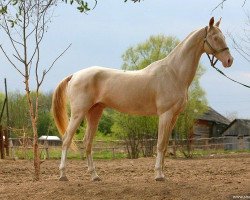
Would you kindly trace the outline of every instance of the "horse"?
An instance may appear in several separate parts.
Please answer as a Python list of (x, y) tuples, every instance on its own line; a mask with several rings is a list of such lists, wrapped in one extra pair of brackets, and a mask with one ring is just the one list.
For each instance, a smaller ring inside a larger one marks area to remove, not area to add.
[[(170, 135), (177, 119), (178, 114), (183, 110), (186, 104), (188, 96), (188, 89), (195, 75), (199, 61), (203, 53), (211, 54), (218, 59), (225, 68), (229, 67), (233, 64), (233, 59), (228, 48), (223, 34), (219, 27), (221, 19), (215, 23), (213, 16), (209, 21), (208, 26), (199, 29), (192, 32), (181, 42), (165, 58), (152, 63), (144, 69), (132, 71), (126, 71), (95, 66), (83, 69), (63, 79), (56, 88), (53, 95), (52, 104), (52, 110), (55, 122), (63, 140), (62, 147), (61, 162), (59, 167), (60, 175), (59, 180), (64, 181), (68, 180), (66, 173), (66, 166), (67, 152), (72, 142), (72, 138), (83, 119), (86, 118), (87, 124), (86, 132), (83, 140), (86, 150), (86, 157), (88, 165), (88, 170), (91, 176), (91, 181), (97, 181), (101, 180), (96, 171), (92, 155), (92, 144), (103, 110), (108, 107), (124, 113), (147, 116), (156, 114), (159, 118), (157, 146), (157, 153), (155, 165), (155, 181), (165, 181), (163, 166), (164, 166), (164, 159)], [(69, 101), (71, 113), (70, 119), (68, 119), (66, 103)]]

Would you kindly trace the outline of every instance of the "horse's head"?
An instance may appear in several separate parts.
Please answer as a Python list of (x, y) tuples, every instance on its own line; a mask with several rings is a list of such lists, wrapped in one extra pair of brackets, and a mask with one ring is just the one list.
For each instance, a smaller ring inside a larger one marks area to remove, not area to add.
[(204, 39), (204, 50), (207, 54), (211, 54), (221, 61), (224, 67), (229, 67), (231, 66), (233, 62), (233, 58), (230, 53), (229, 49), (227, 46), (225, 39), (225, 37), (219, 28), (219, 27), (221, 20), (221, 18), (214, 26), (214, 18), (212, 17), (209, 22), (209, 26), (206, 27), (206, 35)]

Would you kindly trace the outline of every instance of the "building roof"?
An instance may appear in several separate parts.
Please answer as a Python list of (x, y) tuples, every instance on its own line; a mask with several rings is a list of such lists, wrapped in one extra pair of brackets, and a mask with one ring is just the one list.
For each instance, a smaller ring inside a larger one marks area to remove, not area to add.
[(250, 119), (235, 119), (227, 128), (223, 133), (224, 136), (250, 136)]
[(60, 141), (60, 138), (57, 136), (46, 136), (44, 135), (40, 137), (39, 140), (43, 140), (56, 141)]
[(225, 117), (210, 107), (208, 107), (208, 109), (203, 115), (198, 118), (199, 120), (203, 120), (219, 123), (228, 125), (230, 124), (230, 120), (229, 120)]

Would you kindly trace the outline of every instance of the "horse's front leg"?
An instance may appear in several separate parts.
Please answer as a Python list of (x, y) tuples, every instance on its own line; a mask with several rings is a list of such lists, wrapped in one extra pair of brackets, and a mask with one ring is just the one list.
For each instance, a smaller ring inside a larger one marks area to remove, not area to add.
[(167, 112), (162, 114), (159, 118), (158, 134), (157, 149), (157, 154), (155, 168), (156, 175), (155, 180), (158, 181), (164, 181), (165, 179), (164, 173), (163, 170), (165, 153), (167, 150), (168, 143), (171, 132), (174, 126), (176, 121), (177, 115), (174, 115), (173, 112), (169, 111)]

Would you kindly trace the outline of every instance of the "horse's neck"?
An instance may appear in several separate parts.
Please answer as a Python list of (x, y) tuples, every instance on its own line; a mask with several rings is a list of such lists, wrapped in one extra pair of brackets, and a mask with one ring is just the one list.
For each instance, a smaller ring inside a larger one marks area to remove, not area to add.
[(164, 63), (162, 66), (166, 66), (165, 70), (169, 71), (169, 70), (173, 72), (181, 84), (183, 84), (183, 87), (189, 87), (189, 86), (194, 78), (199, 62), (201, 56), (203, 52), (204, 38), (204, 28), (193, 32), (176, 47), (166, 58), (161, 61)]

